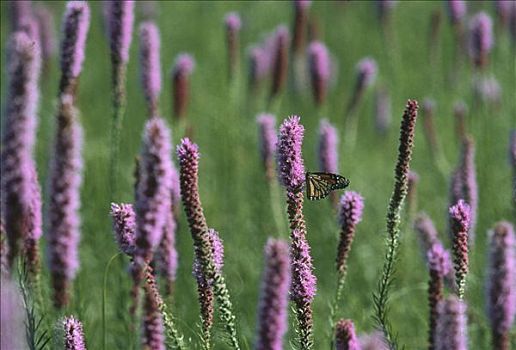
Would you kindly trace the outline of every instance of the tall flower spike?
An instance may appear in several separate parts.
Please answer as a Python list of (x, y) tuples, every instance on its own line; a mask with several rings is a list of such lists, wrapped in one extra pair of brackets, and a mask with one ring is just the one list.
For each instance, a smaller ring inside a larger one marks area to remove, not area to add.
[(436, 339), (436, 329), (438, 313), (437, 306), (439, 302), (443, 299), (443, 278), (452, 270), (450, 255), (444, 248), (440, 242), (435, 242), (427, 252), (427, 266), (428, 264), (430, 278), (428, 288), (428, 300), (430, 312), (429, 313), (430, 317), (429, 324), (429, 349), (435, 349)]
[(447, 0), (447, 9), (448, 15), (450, 19), (451, 24), (455, 26), (461, 23), (463, 20), (465, 16), (467, 11), (466, 2), (463, 0)]
[(69, 94), (74, 95), (78, 78), (81, 72), (84, 58), (85, 45), (90, 23), (90, 10), (86, 1), (69, 1), (63, 18), (61, 31), (62, 35), (60, 64), (61, 66), (61, 77), (59, 89), (60, 94)]
[(136, 306), (139, 287), (143, 277), (143, 271), (146, 265), (152, 260), (154, 252), (161, 240), (167, 213), (170, 209), (170, 188), (172, 169), (172, 161), (170, 157), (171, 147), (171, 140), (170, 131), (164, 120), (158, 117), (154, 117), (147, 121), (143, 135), (143, 142), (141, 152), (141, 159), (135, 207), (136, 219), (136, 236), (135, 263), (132, 270), (134, 283), (132, 292)]
[(69, 316), (63, 320), (64, 338), (64, 350), (86, 350), (86, 347), (84, 337), (83, 327), (81, 322), (73, 316)]
[(288, 65), (289, 33), (288, 28), (282, 25), (277, 28), (275, 35), (274, 48), (272, 53), (271, 51), (272, 63), (272, 84), (270, 94), (270, 99), (271, 99), (279, 95), (283, 88), (287, 79)]
[(511, 13), (511, 9), (514, 5), (514, 3), (510, 1), (504, 0), (496, 0), (495, 3), (495, 10), (501, 26), (505, 28), (509, 22), (509, 20)]
[(391, 114), (391, 101), (390, 96), (386, 88), (382, 87), (377, 89), (375, 96), (375, 122), (376, 130), (381, 134), (386, 134), (390, 126), (392, 117)]
[(265, 171), (266, 177), (269, 182), (274, 180), (274, 156), (276, 151), (276, 147), (277, 137), (275, 127), (276, 119), (274, 115), (264, 113), (257, 116), (257, 123), (259, 128), (260, 150), (261, 156)]
[(330, 123), (326, 119), (322, 119), (320, 123), (319, 132), (319, 146), (318, 150), (319, 158), (319, 166), (321, 171), (325, 172), (334, 173), (338, 173), (338, 166), (339, 162), (338, 155), (338, 145), (339, 141), (337, 129)]
[(173, 107), (174, 117), (178, 119), (184, 119), (186, 115), (189, 99), (189, 87), (190, 83), (189, 78), (195, 67), (195, 61), (191, 55), (186, 53), (181, 53), (176, 57), (174, 66), (172, 72)]
[(362, 217), (364, 205), (363, 198), (358, 192), (348, 191), (341, 197), (339, 215), (340, 235), (340, 239), (337, 254), (336, 264), (337, 270), (341, 275), (345, 274), (347, 269), (347, 260), (355, 234), (357, 224), (362, 220)]
[(425, 213), (421, 211), (416, 217), (414, 221), (414, 229), (418, 235), (418, 239), (420, 244), (421, 250), (426, 257), (427, 251), (431, 248), (434, 243), (438, 242), (438, 233), (431, 218)]
[(48, 216), (49, 220), (48, 235), (48, 249), (51, 277), (54, 290), (54, 303), (56, 307), (60, 308), (68, 304), (68, 290), (79, 266), (78, 248), (80, 239), (80, 190), (82, 179), (83, 160), (82, 155), (83, 131), (78, 119), (78, 112), (73, 103), (73, 97), (69, 95), (62, 95), (59, 102), (56, 136), (54, 142), (54, 156), (51, 161), (50, 168), (50, 176)]
[(331, 63), (329, 53), (327, 47), (322, 42), (316, 41), (310, 44), (308, 48), (308, 65), (310, 73), (313, 97), (317, 105), (320, 106), (325, 103), (331, 72)]
[(462, 299), (464, 295), (466, 280), (466, 276), (468, 272), (469, 265), (468, 250), (468, 234), (471, 223), (471, 210), (469, 205), (463, 200), (459, 200), (457, 204), (453, 206), (449, 209), (450, 225), (453, 238), (453, 247), (454, 263), (457, 285), (457, 295)]
[[(237, 338), (235, 321), (235, 317), (233, 313), (233, 308), (225, 281), (224, 277), (221, 272), (217, 271), (213, 255), (213, 246), (210, 238), (209, 231), (200, 201), (198, 183), (199, 153), (198, 146), (185, 137), (177, 148), (177, 153), (180, 165), (180, 174), (181, 196), (184, 208), (187, 218), (194, 245), (195, 256), (198, 260), (204, 274), (208, 280), (213, 280), (213, 291), (219, 305), (219, 310), (227, 332), (231, 345), (236, 349), (240, 349)], [(203, 329), (203, 341), (208, 345), (210, 344), (209, 329)]]
[(110, 170), (110, 188), (112, 198), (117, 195), (117, 187), (119, 167), (119, 147), (122, 124), (126, 106), (126, 75), (127, 65), (129, 58), (129, 50), (132, 39), (132, 35), (134, 18), (134, 1), (108, 0), (103, 3), (104, 16), (106, 31), (109, 39), (111, 52), (113, 104), (113, 115), (111, 135)]
[(20, 31), (23, 24), (25, 20), (31, 16), (32, 9), (31, 8), (31, 0), (12, 0), (7, 2), (8, 12), (11, 29), (11, 32)]
[(463, 146), (462, 146), (460, 167), (457, 174), (460, 178), (457, 185), (461, 186), (461, 196), (457, 199), (464, 199), (469, 206), (471, 211), (471, 217), (470, 228), (468, 234), (468, 238), (469, 242), (474, 242), (477, 217), (478, 199), (478, 187), (476, 177), (475, 165), (474, 161), (475, 157), (475, 153), (474, 140), (468, 135), (463, 141)]
[(155, 23), (148, 21), (140, 25), (139, 33), (140, 53), (141, 79), (144, 93), (147, 103), (149, 113), (149, 117), (157, 115), (159, 95), (161, 91), (161, 75), (160, 52), (160, 36), (158, 28)]
[(34, 15), (38, 24), (39, 32), (39, 40), (41, 51), (42, 56), (42, 60), (45, 66), (48, 66), (50, 59), (55, 56), (57, 47), (55, 39), (54, 18), (52, 12), (46, 7), (40, 4), (34, 10)]
[(302, 52), (304, 48), (308, 23), (308, 11), (311, 4), (311, 0), (294, 0), (294, 20), (293, 27), (292, 50), (293, 54), (297, 55)]
[(228, 52), (228, 68), (229, 78), (232, 79), (235, 75), (239, 66), (239, 54), (240, 46), (239, 33), (241, 26), (241, 22), (239, 14), (236, 12), (231, 12), (226, 15), (224, 20), (226, 31), (226, 40)]
[(265, 266), (262, 278), (260, 297), (258, 312), (256, 350), (279, 350), (283, 349), (283, 339), (288, 327), (288, 295), (290, 283), (290, 268), (289, 247), (286, 241), (270, 239), (266, 243), (264, 258), (265, 262)]
[(292, 276), (291, 297), (295, 304), (298, 323), (299, 344), (303, 350), (313, 348), (313, 334), (312, 303), (316, 290), (316, 278), (314, 274), (309, 244), (306, 237), (306, 226), (303, 211), (304, 194), (302, 190), (304, 182), (305, 172), (301, 149), (305, 128), (301, 125), (299, 116), (292, 116), (284, 121), (280, 127), (279, 138), (277, 147), (278, 169), (280, 180), (286, 189), (287, 197), (288, 215), (291, 233), (291, 253)]
[(350, 320), (345, 320), (343, 319), (336, 323), (335, 336), (335, 350), (360, 350), (361, 348), (355, 332), (355, 328), (353, 322)]
[(136, 226), (135, 215), (132, 204), (121, 204), (111, 203), (111, 208), (110, 215), (112, 219), (113, 229), (116, 241), (121, 251), (131, 258), (133, 256), (135, 247), (135, 234)]
[(268, 54), (264, 48), (257, 46), (250, 48), (249, 55), (249, 76), (248, 80), (249, 88), (252, 93), (256, 93), (257, 90), (261, 82), (267, 74), (269, 69)]
[(515, 318), (516, 310), (516, 253), (515, 255), (516, 241), (513, 225), (508, 222), (498, 222), (488, 236), (490, 241), (489, 247), (488, 274), (486, 286), (486, 296), (487, 312), (491, 327), (493, 349), (500, 350), (510, 350), (510, 330)]
[(110, 41), (111, 55), (112, 62), (114, 66), (127, 63), (129, 59), (129, 49), (131, 44), (134, 18), (134, 1), (130, 0), (109, 0), (107, 6), (108, 12), (107, 14), (108, 18), (107, 27)]
[(354, 89), (352, 94), (351, 99), (347, 107), (346, 115), (349, 116), (354, 114), (363, 97), (364, 94), (368, 87), (369, 87), (375, 82), (377, 73), (377, 66), (376, 62), (373, 58), (369, 57), (365, 57), (358, 62), (356, 66), (356, 80)]
[(480, 12), (473, 17), (470, 21), (469, 45), (469, 52), (475, 66), (479, 69), (485, 68), (488, 62), (488, 56), (492, 48), (493, 44), (492, 21), (490, 16), (484, 12)]
[(447, 350), (451, 349), (458, 350), (467, 350), (467, 315), (466, 310), (467, 308), (465, 302), (453, 295), (452, 295), (438, 303), (438, 315), (436, 333), (436, 350)]
[(332, 326), (335, 321), (334, 317), (338, 314), (342, 294), (344, 287), (347, 271), (347, 262), (352, 243), (354, 238), (357, 224), (362, 220), (362, 217), (364, 204), (362, 196), (358, 192), (348, 191), (341, 198), (339, 205), (339, 224), (340, 226), (339, 241), (336, 258), (337, 282), (336, 293), (331, 306), (331, 321)]
[(377, 290), (374, 294), (375, 308), (375, 318), (385, 337), (390, 347), (397, 347), (396, 340), (393, 336), (388, 317), (388, 304), (389, 294), (395, 268), (395, 263), (397, 259), (400, 233), (402, 207), (408, 190), (408, 176), (414, 144), (414, 138), (418, 107), (417, 101), (413, 100), (408, 100), (402, 119), (400, 130), (400, 135), (397, 162), (395, 168), (395, 180), (393, 192), (390, 199), (387, 214), (387, 251), (381, 277), (379, 281)]
[(16, 32), (11, 35), (8, 46), (7, 72), (9, 81), (7, 87), (8, 95), (5, 113), (5, 122), (2, 128), (2, 143), (0, 173), (1, 212), (3, 216), (9, 249), (8, 262), (11, 267), (19, 251), (20, 242), (28, 236), (27, 228), (34, 194), (33, 189), (32, 170), (34, 166), (33, 151), (36, 137), (37, 121), (37, 110), (39, 98), (38, 82), (40, 71), (40, 57), (39, 46), (34, 44), (30, 37), (26, 33)]

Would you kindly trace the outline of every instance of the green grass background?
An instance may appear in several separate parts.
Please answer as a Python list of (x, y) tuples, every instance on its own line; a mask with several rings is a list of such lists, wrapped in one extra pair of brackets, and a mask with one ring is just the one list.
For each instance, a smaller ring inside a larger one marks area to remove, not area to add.
[[(496, 27), (496, 38), (488, 71), (496, 76), (503, 88), (501, 108), (496, 109), (473, 103), (471, 88), (472, 72), (468, 61), (460, 70), (458, 83), (453, 85), (449, 78), (453, 60), (453, 38), (443, 2), (401, 1), (394, 10), (391, 23), (392, 39), (387, 43), (377, 19), (374, 2), (363, 1), (344, 3), (314, 1), (310, 12), (317, 17), (322, 36), (337, 62), (338, 76), (330, 94), (326, 117), (343, 132), (344, 109), (354, 86), (354, 66), (364, 56), (373, 56), (379, 64), (378, 84), (386, 85), (392, 97), (392, 127), (384, 138), (374, 131), (373, 91), (367, 94), (358, 112), (359, 130), (356, 147), (350, 152), (341, 142), (339, 171), (351, 180), (351, 190), (359, 191), (365, 197), (365, 211), (351, 253), (341, 317), (354, 319), (358, 333), (373, 331), (372, 298), (385, 253), (385, 216), (392, 187), (401, 115), (407, 99), (431, 96), (437, 101), (436, 130), (450, 169), (458, 162), (459, 144), (453, 133), (453, 102), (463, 98), (471, 108), (466, 120), (476, 142), (476, 164), (480, 195), (476, 244), (473, 249), (466, 294), (470, 315), (469, 335), (472, 349), (488, 348), (490, 337), (484, 310), (484, 286), (487, 232), (497, 221), (511, 218), (511, 175), (507, 155), (509, 129), (515, 127), (515, 60), (508, 32)], [(277, 232), (271, 210), (268, 188), (260, 162), (255, 114), (264, 110), (265, 99), (249, 106), (245, 85), (247, 66), (245, 49), (282, 23), (292, 24), (291, 2), (207, 2), (159, 2), (157, 22), (161, 31), (161, 50), (163, 85), (160, 110), (172, 127), (175, 145), (181, 137), (171, 117), (171, 82), (169, 74), (175, 56), (183, 50), (192, 53), (197, 63), (192, 79), (188, 119), (201, 152), (200, 192), (208, 224), (219, 231), (225, 243), (225, 272), (237, 314), (239, 332), (244, 343), (253, 346), (263, 245), (270, 236), (287, 237), (288, 231)], [(85, 167), (82, 191), (82, 237), (80, 249), (81, 267), (74, 285), (72, 305), (62, 313), (53, 312), (49, 298), (45, 314), (48, 328), (63, 314), (75, 314), (83, 321), (89, 349), (100, 349), (102, 342), (101, 303), (103, 273), (107, 262), (117, 252), (109, 216), (109, 139), (112, 113), (111, 106), (109, 49), (103, 31), (100, 2), (91, 2), (92, 17), (78, 99), (85, 136)], [(427, 272), (410, 224), (405, 222), (402, 234), (401, 259), (397, 268), (390, 313), (394, 328), (408, 349), (424, 348), (426, 343), (428, 310), (426, 299)], [(338, 228), (329, 200), (305, 203), (305, 212), (319, 290), (314, 304), (316, 349), (328, 348), (328, 305), (333, 295), (335, 284), (334, 262)], [(133, 202), (133, 160), (138, 153), (146, 111), (139, 78), (137, 31), (135, 27), (128, 74), (128, 105), (122, 133), (120, 159), (122, 174), (118, 180), (121, 191), (118, 201)], [(443, 177), (432, 162), (419, 119), (412, 168), (419, 174), (418, 205), (431, 216), (447, 245), (448, 176)], [(192, 241), (182, 213), (177, 238), (180, 263), (174, 300), (168, 300), (181, 331), (189, 338), (197, 339), (199, 317), (195, 282), (191, 275)], [(127, 259), (118, 257), (109, 275), (107, 315), (108, 349), (131, 349), (135, 331), (130, 329), (128, 317), (130, 278), (127, 272)], [(316, 150), (320, 115), (313, 103), (309, 89), (296, 92), (289, 88), (277, 109), (278, 125), (287, 115), (298, 114), (306, 129), (303, 151), (307, 170), (316, 170), (318, 166)], [(58, 61), (54, 58), (50, 71), (41, 80), (40, 124), (36, 154), (41, 181), (46, 195), (46, 178), (53, 136), (58, 77)], [(227, 80), (223, 17), (229, 10), (238, 10), (242, 18), (242, 66), (239, 86), (231, 88)], [(430, 15), (435, 9), (443, 12), (436, 68), (430, 66), (428, 43)], [(482, 9), (495, 16), (492, 4), (485, 1), (468, 3), (470, 15)], [(6, 5), (2, 2), (1, 47), (5, 49), (8, 32)], [(64, 7), (63, 2), (47, 2), (56, 15), (56, 30)], [(2, 107), (5, 101), (5, 51), (2, 55)], [(217, 326), (217, 349), (224, 349), (221, 327)], [(49, 289), (48, 270), (44, 265), (43, 285)], [(137, 4), (136, 27), (143, 16)]]

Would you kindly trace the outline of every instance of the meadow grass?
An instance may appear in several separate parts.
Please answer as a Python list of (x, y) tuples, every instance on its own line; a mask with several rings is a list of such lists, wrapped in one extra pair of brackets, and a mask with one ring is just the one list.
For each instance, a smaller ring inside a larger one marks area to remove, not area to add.
[[(484, 304), (484, 287), (487, 230), (497, 221), (511, 218), (511, 174), (507, 157), (509, 130), (516, 125), (515, 72), (516, 63), (508, 32), (498, 32), (488, 71), (495, 75), (503, 89), (501, 106), (497, 110), (474, 102), (471, 89), (472, 70), (468, 61), (463, 65), (456, 85), (450, 82), (453, 57), (453, 36), (441, 2), (402, 1), (392, 12), (390, 42), (386, 41), (372, 2), (363, 1), (346, 3), (315, 1), (310, 11), (317, 16), (321, 34), (337, 63), (338, 75), (330, 91), (325, 116), (343, 133), (344, 111), (353, 89), (355, 63), (364, 56), (373, 56), (379, 64), (378, 84), (386, 85), (392, 97), (392, 123), (389, 133), (382, 138), (374, 130), (373, 93), (369, 90), (358, 112), (358, 136), (352, 153), (340, 143), (340, 172), (351, 180), (350, 188), (361, 193), (365, 200), (364, 220), (359, 224), (348, 263), (348, 273), (340, 312), (342, 317), (353, 319), (358, 333), (369, 332), (374, 328), (372, 298), (385, 254), (385, 217), (393, 183), (400, 121), (406, 100), (431, 96), (438, 102), (435, 121), (439, 140), (450, 168), (458, 162), (460, 142), (454, 136), (453, 103), (461, 98), (471, 107), (466, 121), (476, 143), (476, 165), (480, 196), (476, 241), (471, 253), (471, 265), (465, 297), (470, 311), (469, 341), (477, 348), (487, 348), (490, 339)], [(225, 272), (245, 349), (253, 346), (263, 247), (269, 236), (287, 238), (288, 231), (277, 232), (270, 203), (268, 185), (261, 166), (255, 115), (265, 109), (265, 98), (250, 107), (246, 89), (246, 60), (242, 65), (236, 87), (231, 87), (227, 80), (223, 17), (227, 11), (237, 10), (243, 19), (241, 42), (244, 48), (260, 40), (278, 24), (293, 22), (290, 2), (236, 2), (159, 2), (157, 22), (161, 32), (161, 55), (164, 86), (160, 103), (161, 114), (172, 127), (174, 145), (183, 137), (171, 117), (171, 82), (169, 73), (176, 55), (183, 50), (192, 53), (197, 63), (191, 79), (191, 99), (187, 118), (193, 129), (193, 139), (200, 147), (200, 194), (209, 226), (219, 231), (225, 245)], [(80, 250), (81, 267), (74, 284), (72, 303), (62, 314), (75, 314), (83, 323), (89, 349), (100, 349), (102, 344), (102, 303), (104, 270), (111, 257), (118, 252), (112, 233), (109, 215), (109, 154), (112, 105), (109, 47), (103, 31), (100, 2), (91, 2), (92, 20), (77, 102), (85, 132), (85, 168), (82, 192), (82, 236)], [(426, 344), (428, 311), (426, 295), (428, 273), (410, 223), (404, 221), (401, 237), (400, 257), (391, 296), (390, 320), (402, 343), (409, 349), (423, 348)], [(337, 219), (329, 200), (304, 203), (309, 238), (319, 285), (314, 307), (316, 349), (327, 348), (329, 306), (336, 286), (334, 261), (337, 247)], [(133, 202), (133, 158), (138, 154), (146, 110), (139, 77), (137, 43), (134, 35), (127, 75), (127, 109), (121, 136), (117, 202)], [(431, 161), (429, 150), (419, 122), (411, 168), (419, 174), (418, 205), (431, 216), (448, 248), (447, 227), (448, 180)], [(189, 338), (197, 340), (200, 330), (195, 281), (192, 276), (193, 246), (182, 210), (176, 239), (180, 262), (174, 300), (167, 300), (178, 328)], [(107, 349), (138, 347), (128, 314), (130, 282), (127, 257), (118, 257), (111, 266), (107, 280)], [(279, 122), (288, 115), (298, 114), (305, 129), (303, 153), (307, 170), (317, 170), (317, 137), (320, 117), (308, 87), (301, 91), (286, 90), (275, 110)], [(58, 63), (55, 58), (48, 73), (41, 81), (40, 123), (36, 157), (46, 205), (47, 191), (46, 183), (54, 126), (58, 80)], [(430, 15), (437, 8), (444, 12), (436, 67), (430, 66), (428, 43)], [(61, 315), (52, 310), (48, 290), (44, 290), (47, 300), (45, 321), (49, 330)], [(468, 3), (470, 15), (482, 9), (494, 15), (493, 7), (487, 2)], [(5, 49), (8, 32), (5, 6), (2, 2), (1, 47)], [(64, 2), (48, 2), (58, 20), (64, 8)], [(2, 110), (5, 103), (5, 57), (2, 53)], [(220, 342), (224, 331), (216, 322), (216, 348), (226, 348)], [(41, 283), (49, 289), (48, 268), (44, 265)], [(137, 4), (136, 24), (142, 20)], [(291, 325), (289, 339), (295, 339)]]

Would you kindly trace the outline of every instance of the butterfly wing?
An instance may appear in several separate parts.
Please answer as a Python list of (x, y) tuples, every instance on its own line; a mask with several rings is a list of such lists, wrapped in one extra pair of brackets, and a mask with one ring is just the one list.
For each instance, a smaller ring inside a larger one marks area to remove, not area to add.
[(317, 200), (325, 198), (330, 192), (337, 189), (341, 189), (346, 188), (349, 184), (349, 180), (343, 176), (330, 173), (319, 172), (315, 173), (306, 173), (306, 186), (307, 196), (309, 200)]

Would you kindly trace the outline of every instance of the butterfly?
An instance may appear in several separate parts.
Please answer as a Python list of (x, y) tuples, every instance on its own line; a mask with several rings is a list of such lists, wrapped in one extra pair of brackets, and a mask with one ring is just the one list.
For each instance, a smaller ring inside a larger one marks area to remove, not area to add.
[(341, 175), (329, 173), (321, 172), (306, 172), (306, 190), (307, 196), (309, 200), (317, 200), (325, 198), (330, 192), (334, 190), (346, 188), (349, 184), (349, 180)]

